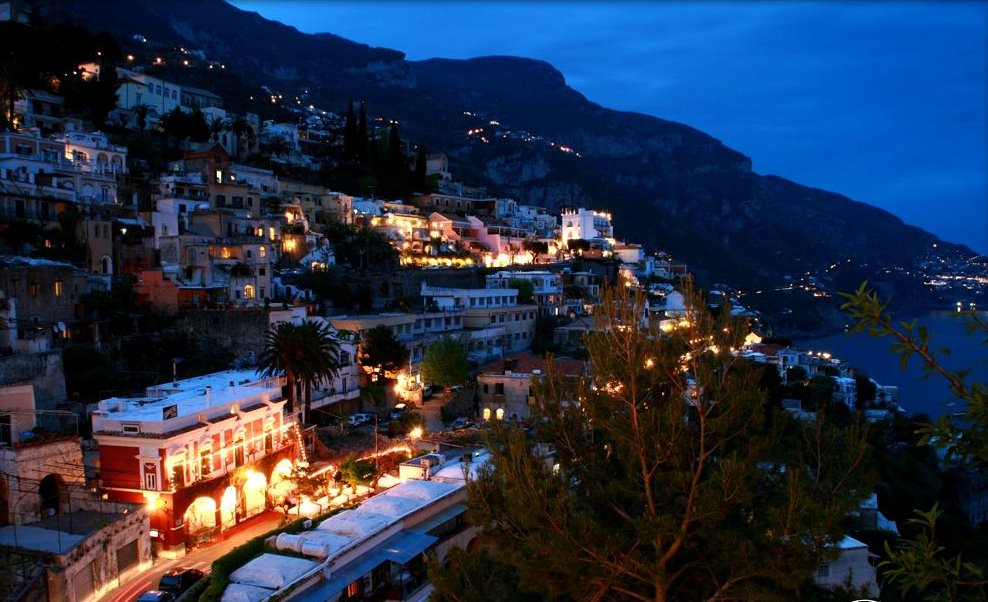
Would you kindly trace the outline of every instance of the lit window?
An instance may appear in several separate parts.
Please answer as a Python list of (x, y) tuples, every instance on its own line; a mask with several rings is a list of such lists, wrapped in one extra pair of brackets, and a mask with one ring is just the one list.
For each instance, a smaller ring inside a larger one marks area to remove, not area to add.
[(246, 285), (244, 288), (244, 299), (253, 299), (255, 296), (255, 287), (252, 285)]
[(504, 409), (499, 407), (496, 411), (496, 419), (501, 422), (504, 418)]
[(55, 280), (53, 287), (54, 295), (57, 297), (61, 297), (63, 293), (63, 282), (60, 280)]
[(218, 169), (216, 170), (215, 171), (215, 179), (217, 183), (222, 183), (223, 181), (223, 174), (222, 170)]
[(259, 257), (263, 258), (266, 257), (266, 247), (264, 246), (260, 246), (259, 249)]
[(29, 292), (32, 297), (34, 297), (38, 296), (40, 288), (39, 289), (39, 284), (36, 282), (31, 282), (29, 288)]
[(490, 408), (484, 408), (483, 411), (483, 420), (488, 422), (491, 418), (491, 412)]

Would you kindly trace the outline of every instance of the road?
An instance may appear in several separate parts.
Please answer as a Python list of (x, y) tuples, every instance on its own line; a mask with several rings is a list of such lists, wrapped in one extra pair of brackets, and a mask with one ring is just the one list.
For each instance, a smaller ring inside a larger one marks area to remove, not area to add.
[(178, 567), (196, 568), (208, 573), (214, 560), (224, 555), (237, 546), (255, 537), (268, 532), (279, 526), (284, 514), (276, 511), (267, 511), (231, 529), (222, 535), (220, 540), (211, 545), (196, 550), (179, 559), (171, 559), (157, 558), (151, 568), (133, 577), (119, 588), (96, 600), (96, 602), (131, 602), (146, 590), (155, 589), (161, 576), (170, 569)]

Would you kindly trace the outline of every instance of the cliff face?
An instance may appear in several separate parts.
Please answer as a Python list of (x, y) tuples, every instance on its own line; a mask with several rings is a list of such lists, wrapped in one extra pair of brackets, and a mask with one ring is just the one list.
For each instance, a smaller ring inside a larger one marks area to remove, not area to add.
[[(202, 49), (255, 83), (309, 89), (315, 104), (340, 111), (350, 97), (367, 99), (369, 113), (401, 119), (403, 136), (449, 154), (454, 174), (470, 183), (486, 185), (494, 192), (555, 209), (565, 204), (613, 209), (618, 235), (674, 254), (709, 279), (753, 288), (778, 286), (784, 275), (826, 271), (834, 286), (853, 287), (859, 277), (884, 280), (898, 298), (920, 302), (925, 294), (915, 278), (886, 279), (883, 274), (910, 271), (936, 241), (939, 253), (974, 255), (966, 248), (948, 244), (882, 210), (832, 193), (751, 172), (751, 159), (692, 127), (646, 115), (611, 110), (591, 102), (566, 85), (563, 74), (545, 62), (513, 57), (485, 57), (468, 60), (435, 59), (409, 63), (400, 52), (357, 44), (331, 34), (307, 35), (216, 0), (64, 0), (56, 3), (54, 11), (127, 36), (137, 33)], [(485, 127), (485, 141), (465, 133), (475, 127)]]

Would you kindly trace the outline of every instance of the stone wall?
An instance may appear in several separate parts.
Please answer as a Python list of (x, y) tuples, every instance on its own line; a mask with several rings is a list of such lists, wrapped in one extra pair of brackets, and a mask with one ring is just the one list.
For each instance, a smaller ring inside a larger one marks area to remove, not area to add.
[[(150, 525), (147, 510), (141, 505), (103, 502), (108, 524), (99, 529), (65, 554), (54, 557), (54, 566), (49, 566), (49, 599), (70, 602), (86, 602), (116, 589), (141, 572), (150, 568), (153, 561), (149, 533)], [(136, 542), (137, 562), (122, 571), (118, 564), (118, 551)], [(73, 585), (80, 581), (80, 572), (91, 571), (95, 596), (82, 596)]]
[(85, 486), (85, 479), (82, 455), (79, 439), (75, 437), (65, 437), (58, 440), (19, 444), (16, 448), (0, 449), (0, 474), (5, 476), (9, 499), (10, 522), (16, 524), (30, 524), (41, 520), (40, 483), (46, 476), (56, 475), (61, 482), (59, 494), (61, 512), (69, 512)]
[(38, 409), (53, 409), (66, 400), (66, 390), (61, 351), (57, 350), (26, 354), (21, 354), (0, 358), (0, 386), (30, 383), (34, 384), (35, 403)]
[(269, 328), (269, 311), (261, 308), (256, 309), (195, 309), (183, 310), (180, 316), (179, 325), (191, 339), (204, 348), (233, 354), (239, 357), (245, 356), (251, 351), (258, 355), (262, 350), (264, 337)]

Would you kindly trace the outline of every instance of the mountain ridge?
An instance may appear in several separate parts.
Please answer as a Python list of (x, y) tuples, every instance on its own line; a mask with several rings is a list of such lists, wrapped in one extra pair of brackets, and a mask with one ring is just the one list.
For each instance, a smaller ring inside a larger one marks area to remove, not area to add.
[[(607, 109), (568, 85), (562, 72), (545, 61), (500, 55), (462, 59), (433, 58), (408, 62), (400, 51), (370, 47), (330, 33), (308, 34), (217, 0), (163, 2), (159, 0), (111, 0), (97, 4), (83, 0), (69, 0), (56, 6), (95, 27), (106, 27), (119, 34), (139, 33), (146, 19), (155, 19), (154, 33), (165, 42), (194, 44), (256, 82), (307, 89), (316, 105), (341, 112), (348, 98), (365, 98), (370, 113), (400, 120), (404, 136), (449, 155), (454, 173), (472, 183), (486, 185), (492, 192), (553, 209), (566, 205), (583, 205), (612, 210), (618, 236), (681, 257), (707, 281), (735, 282), (752, 289), (778, 286), (786, 275), (815, 274), (835, 290), (852, 290), (864, 276), (878, 283), (901, 307), (920, 306), (942, 302), (924, 287), (916, 267), (933, 253), (958, 259), (977, 255), (965, 246), (946, 242), (884, 210), (841, 194), (799, 184), (780, 176), (755, 173), (751, 158), (692, 126), (641, 113)], [(464, 133), (474, 127), (491, 128), (486, 143)], [(785, 310), (792, 302), (784, 299), (766, 303)], [(511, 135), (522, 131), (538, 144)], [(799, 303), (819, 304), (810, 298)]]

